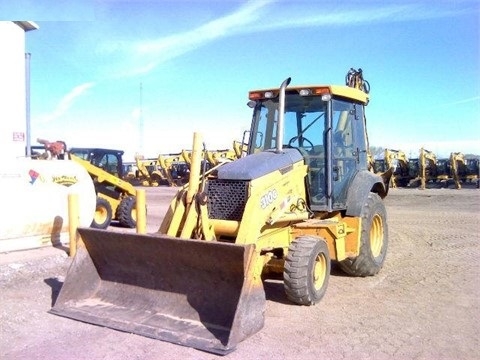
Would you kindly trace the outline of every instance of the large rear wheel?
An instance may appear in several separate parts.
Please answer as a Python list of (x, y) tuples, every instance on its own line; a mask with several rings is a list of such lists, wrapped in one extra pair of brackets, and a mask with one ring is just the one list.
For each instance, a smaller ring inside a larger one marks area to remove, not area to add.
[(284, 273), (284, 286), (287, 297), (290, 301), (300, 305), (312, 305), (321, 300), (327, 289), (331, 266), (330, 261), (327, 244), (323, 239), (307, 236), (303, 236), (294, 240), (290, 245), (288, 253), (285, 260)]
[(340, 262), (340, 266), (347, 274), (355, 276), (371, 276), (377, 274), (383, 266), (388, 248), (388, 233), (385, 207), (381, 198), (375, 193), (370, 193), (361, 211), (361, 226), (360, 251), (358, 256), (354, 258), (348, 258)]
[(132, 228), (136, 227), (136, 196), (125, 196), (121, 201), (117, 209), (116, 215), (120, 225), (125, 227)]
[(105, 199), (97, 196), (96, 203), (96, 207), (93, 220), (90, 226), (97, 229), (106, 229), (110, 225), (112, 218), (112, 209), (110, 203)]

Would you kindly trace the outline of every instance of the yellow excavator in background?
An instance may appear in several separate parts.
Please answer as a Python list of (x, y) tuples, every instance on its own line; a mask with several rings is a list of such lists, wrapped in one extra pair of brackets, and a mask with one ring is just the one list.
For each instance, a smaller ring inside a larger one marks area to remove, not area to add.
[(390, 187), (395, 188), (400, 184), (402, 187), (407, 185), (410, 179), (409, 174), (409, 167), (408, 165), (409, 161), (405, 153), (401, 150), (385, 149), (384, 152), (384, 157), (386, 169), (393, 167), (393, 175), (390, 180)]
[(151, 174), (157, 171), (157, 159), (146, 159), (139, 155), (135, 155), (135, 164), (137, 168), (137, 172), (135, 178), (136, 181), (140, 181), (142, 186), (150, 186), (154, 187), (159, 186), (159, 180), (163, 179), (163, 175), (159, 174), (156, 176)]
[(243, 141), (241, 142), (234, 140), (233, 143), (233, 150), (237, 159), (241, 158), (242, 157), (247, 154), (248, 148), (247, 143), (246, 145)]
[(160, 154), (158, 157), (158, 170), (163, 174), (163, 178), (167, 180), (169, 186), (179, 186), (185, 184), (187, 181), (189, 172), (188, 165), (183, 161), (181, 153), (175, 154)]
[[(235, 141), (234, 140), (232, 149), (214, 150), (208, 150), (204, 148), (201, 155), (202, 161), (206, 162), (202, 170), (206, 171), (222, 163), (227, 162), (233, 161), (243, 156), (242, 155), (241, 144)], [(193, 155), (191, 150), (182, 150), (181, 155), (183, 159), (188, 166), (191, 166), (192, 160)]]
[(234, 149), (227, 149), (223, 150), (206, 151), (206, 157), (211, 167), (217, 166), (218, 165), (223, 162), (233, 161), (237, 159), (238, 158), (236, 153)]
[[(157, 233), (149, 234), (132, 234), (84, 228), (77, 229), (80, 239), (77, 252), (51, 313), (91, 323), (220, 354), (231, 352), (236, 344), (263, 328), (266, 300), (262, 279), (282, 273), (286, 297), (294, 304), (313, 305), (321, 300), (327, 290), (332, 260), (351, 276), (372, 276), (379, 272), (385, 261), (388, 245), (387, 217), (383, 199), (388, 193), (391, 171), (378, 175), (368, 170), (366, 124), (364, 111), (369, 99), (364, 86), (321, 85), (311, 86), (291, 86), (289, 77), (279, 87), (250, 91), (248, 105), (254, 110), (246, 155), (232, 162), (225, 162), (206, 176), (201, 174), (202, 140), (199, 133), (194, 136), (189, 184), (181, 189), (173, 199)], [(362, 81), (361, 71), (353, 74)]]
[(427, 150), (422, 147), (420, 150), (419, 162), (420, 174), (419, 173), (420, 181), (420, 189), (426, 189), (426, 183), (430, 180), (436, 179), (436, 170), (435, 172), (436, 166), (437, 158), (435, 154), (431, 151)]
[(452, 152), (449, 159), (450, 163), (450, 167), (451, 175), (454, 181), (456, 190), (457, 189), (461, 189), (460, 168), (461, 166), (465, 167), (466, 165), (465, 157), (463, 153), (459, 152)]

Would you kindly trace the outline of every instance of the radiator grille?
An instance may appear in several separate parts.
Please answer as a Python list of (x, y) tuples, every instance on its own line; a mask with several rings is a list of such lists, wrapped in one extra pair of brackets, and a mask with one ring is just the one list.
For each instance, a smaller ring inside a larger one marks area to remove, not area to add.
[(209, 217), (213, 219), (241, 221), (247, 200), (248, 192), (248, 181), (230, 180), (224, 180), (216, 179), (214, 180), (209, 180), (207, 186), (208, 203), (207, 204)]

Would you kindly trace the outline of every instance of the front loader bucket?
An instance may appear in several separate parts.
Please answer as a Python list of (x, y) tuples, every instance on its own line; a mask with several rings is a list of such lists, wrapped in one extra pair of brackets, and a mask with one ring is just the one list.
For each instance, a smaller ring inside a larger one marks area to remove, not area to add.
[(225, 354), (233, 350), (237, 343), (263, 328), (266, 301), (263, 286), (258, 276), (253, 276), (257, 255), (253, 245), (241, 245), (174, 238), (157, 234), (145, 235), (129, 234), (85, 228), (77, 229), (85, 246), (81, 242), (51, 313), (86, 322), (162, 340), (219, 354)]

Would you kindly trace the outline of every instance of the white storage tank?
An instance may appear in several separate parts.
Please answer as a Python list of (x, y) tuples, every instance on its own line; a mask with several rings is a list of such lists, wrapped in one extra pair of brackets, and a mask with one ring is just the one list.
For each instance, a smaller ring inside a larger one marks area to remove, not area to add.
[(68, 194), (78, 194), (79, 204), (79, 226), (86, 227), (90, 226), (95, 212), (96, 196), (92, 179), (86, 170), (79, 164), (69, 160), (42, 160), (18, 159), (2, 164), (0, 170), (0, 184), (3, 194), (2, 199), (3, 209), (0, 213), (0, 252), (28, 249), (44, 246), (68, 244), (69, 240), (68, 223)]

